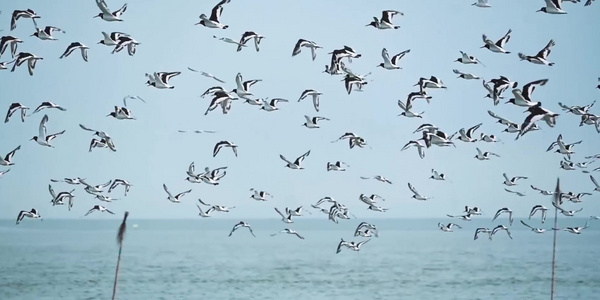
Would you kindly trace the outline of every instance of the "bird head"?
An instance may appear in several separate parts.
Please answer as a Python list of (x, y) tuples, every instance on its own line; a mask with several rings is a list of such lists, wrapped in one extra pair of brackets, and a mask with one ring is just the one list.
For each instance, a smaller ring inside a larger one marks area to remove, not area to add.
[(94, 16), (93, 18), (101, 17), (100, 18), (102, 17), (102, 13), (98, 13), (100, 14)]
[(39, 139), (37, 138), (39, 137), (35, 136), (31, 138), (30, 141), (33, 140), (33, 141), (37, 141)]
[(546, 7), (542, 7), (542, 8), (536, 11), (537, 12), (547, 12), (546, 9)]

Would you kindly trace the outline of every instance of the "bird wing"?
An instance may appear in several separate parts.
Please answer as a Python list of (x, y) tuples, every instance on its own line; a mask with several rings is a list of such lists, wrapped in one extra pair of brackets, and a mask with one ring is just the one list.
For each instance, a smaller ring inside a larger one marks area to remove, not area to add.
[(303, 39), (299, 39), (295, 45), (293, 49), (292, 56), (296, 56), (297, 55), (301, 52), (301, 48), (307, 41)]
[[(461, 75), (465, 75), (465, 73), (463, 73), (456, 69), (453, 69), (453, 72), (456, 74)], [(485, 80), (484, 81), (485, 83)]]
[(542, 79), (540, 80), (533, 81), (523, 86), (523, 88), (522, 95), (524, 99), (532, 101), (531, 100), (531, 96), (533, 92), (535, 89), (535, 85), (539, 85), (541, 86), (545, 85), (548, 81), (548, 79)]
[(308, 151), (301, 156), (296, 159), (295, 163), (296, 165), (300, 165), (304, 159), (308, 156), (309, 156), (310, 152), (310, 150)]
[(168, 195), (168, 196), (172, 198), (173, 197), (169, 191), (166, 185), (167, 184), (163, 184), (163, 188)]
[(210, 20), (217, 22), (219, 22), (219, 20), (223, 10), (223, 5), (230, 2), (230, 0), (222, 0), (224, 1), (220, 1), (215, 7), (214, 6), (211, 12)]
[(408, 49), (406, 50), (401, 52), (401, 53), (394, 55), (391, 59), (392, 64), (397, 65), (398, 61), (405, 55), (410, 52), (410, 49)]
[(103, 14), (107, 14), (109, 15), (113, 13), (108, 9), (106, 2), (103, 0), (96, 0), (96, 4)]
[(381, 54), (384, 61), (384, 63), (388, 64), (390, 63), (390, 59), (389, 54), (386, 48), (383, 48)]
[(409, 189), (416, 195), (419, 195), (418, 191), (415, 189), (413, 185), (409, 182), (408, 185)]
[(44, 116), (41, 121), (39, 127), (38, 139), (40, 139), (40, 141), (45, 141), (47, 129), (46, 128), (46, 124), (48, 121), (48, 115), (44, 115)]
[(282, 214), (280, 210), (276, 207), (274, 208), (277, 213), (283, 218), (285, 218), (284, 214)]
[(398, 106), (404, 111), (408, 111), (407, 108), (407, 107), (403, 101), (399, 99), (398, 102)]
[[(551, 39), (545, 47), (541, 50), (540, 50), (536, 56), (545, 59), (547, 59), (548, 56), (551, 52), (551, 47), (555, 45), (555, 43), (553, 39)], [(547, 0), (547, 2), (551, 1), (552, 0)]]
[(592, 182), (593, 182), (596, 187), (596, 188), (600, 188), (600, 186), (596, 180), (591, 174), (590, 177), (590, 178)]
[(286, 162), (291, 165), (293, 165), (293, 163), (288, 160), (282, 155), (280, 153), (280, 158)]

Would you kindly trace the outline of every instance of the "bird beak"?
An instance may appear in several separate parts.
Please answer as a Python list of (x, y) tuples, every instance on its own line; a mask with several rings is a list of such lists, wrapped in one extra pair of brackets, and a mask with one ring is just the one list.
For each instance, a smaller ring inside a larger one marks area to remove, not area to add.
[(96, 18), (100, 16), (96, 15), (92, 18)]
[(485, 48), (485, 44), (484, 46), (479, 47), (481, 48)]
[(365, 27), (367, 27), (371, 25), (372, 24), (369, 24), (365, 25)]
[(537, 10), (536, 12), (541, 12), (543, 10), (539, 9), (541, 10)]
[(510, 101), (506, 101), (505, 104), (511, 103), (510, 102)]
[(34, 140), (34, 138), (31, 138), (30, 141)]

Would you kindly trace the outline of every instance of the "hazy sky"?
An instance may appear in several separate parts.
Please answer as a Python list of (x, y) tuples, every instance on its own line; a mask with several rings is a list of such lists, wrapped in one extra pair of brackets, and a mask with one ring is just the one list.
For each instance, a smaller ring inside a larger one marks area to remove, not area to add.
[[(18, 48), (45, 58), (37, 64), (34, 76), (29, 76), (25, 65), (14, 72), (0, 70), (3, 114), (13, 101), (35, 108), (43, 101), (53, 101), (69, 111), (45, 110), (21, 122), (17, 115), (0, 127), (0, 152), (3, 156), (20, 144), (23, 148), (16, 153), (11, 171), (0, 179), (0, 218), (15, 218), (19, 211), (37, 208), (44, 218), (80, 218), (95, 204), (103, 204), (118, 215), (94, 213), (87, 218), (118, 218), (127, 209), (133, 218), (197, 218), (197, 198), (206, 202), (238, 207), (228, 214), (214, 213), (213, 218), (251, 219), (256, 217), (279, 218), (273, 208), (309, 206), (327, 195), (347, 205), (358, 218), (397, 217), (440, 217), (460, 213), (465, 205), (481, 207), (490, 219), (498, 208), (510, 207), (518, 217), (527, 216), (533, 204), (551, 205), (551, 197), (543, 196), (530, 189), (529, 184), (552, 190), (559, 176), (564, 190), (589, 193), (594, 189), (587, 173), (558, 169), (562, 155), (545, 151), (561, 132), (568, 143), (583, 140), (575, 149), (574, 162), (584, 162), (584, 156), (600, 153), (600, 136), (592, 126), (578, 127), (580, 118), (560, 110), (559, 101), (569, 105), (586, 105), (597, 99), (598, 55), (598, 5), (564, 3), (567, 15), (550, 15), (534, 12), (544, 5), (544, 1), (491, 1), (492, 9), (475, 8), (470, 1), (345, 1), (343, 5), (336, 1), (232, 1), (224, 6), (222, 22), (230, 26), (226, 31), (195, 26), (201, 13), (209, 14), (216, 1), (130, 1), (122, 22), (109, 23), (93, 16), (100, 13), (94, 1), (63, 0), (59, 2), (23, 1), (4, 3), (0, 20), (1, 35), (13, 35), (25, 41)], [(494, 107), (479, 80), (461, 80), (452, 72), (454, 68), (490, 79), (503, 75), (522, 84), (539, 79), (549, 78), (548, 84), (535, 90), (534, 99), (542, 102), (546, 108), (561, 114), (555, 129), (539, 122), (541, 130), (529, 133), (517, 141), (487, 114), (487, 109), (520, 124), (525, 119), (524, 108), (504, 103)], [(263, 79), (250, 90), (258, 97), (285, 98), (291, 102), (279, 104), (280, 110), (270, 113), (237, 101), (227, 116), (218, 109), (203, 116), (210, 99), (198, 97), (208, 88), (220, 83), (187, 70), (187, 66), (211, 73), (227, 82), (225, 89), (235, 89), (235, 75), (240, 71), (245, 80)], [(456, 148), (431, 147), (421, 160), (414, 148), (401, 152), (402, 145), (421, 136), (412, 133), (421, 123), (433, 123), (449, 134), (483, 122), (477, 133), (497, 134), (504, 143), (467, 143), (456, 141)], [(65, 205), (52, 207), (47, 187), (51, 178), (79, 177), (97, 185), (115, 178), (127, 179), (135, 185), (124, 199), (121, 186), (109, 196), (122, 198), (112, 203), (99, 203), (80, 186), (52, 183), (57, 192), (77, 188), (75, 204), (70, 212)], [(327, 53), (346, 45), (351, 46), (363, 56), (346, 65), (358, 74), (372, 73), (363, 91), (347, 95), (341, 77), (321, 73), (331, 57)], [(423, 120), (398, 117), (397, 99), (405, 99), (419, 78), (434, 75), (443, 80), (448, 90), (431, 90), (432, 104), (420, 100), (413, 105), (416, 112), (425, 111)], [(9, 32), (11, 11), (29, 8), (42, 15), (37, 24), (61, 27), (66, 33), (54, 33), (59, 41), (43, 41), (31, 36), (35, 29), (30, 19), (19, 19), (17, 29)], [(135, 55), (111, 54), (112, 47), (96, 44), (102, 37), (101, 31), (128, 33), (141, 43)], [(218, 186), (185, 182), (187, 166), (194, 161), (198, 170), (227, 166), (227, 174)], [(115, 153), (103, 148), (87, 152), (92, 134), (77, 127), (81, 124), (110, 133), (119, 149)], [(236, 53), (236, 46), (214, 39), (213, 35), (237, 40), (248, 29), (266, 36), (258, 53), (251, 45)], [(28, 140), (35, 135), (44, 112), (49, 115), (48, 132), (67, 131), (53, 142), (56, 148), (46, 148)], [(182, 71), (170, 82), (176, 89), (162, 91), (145, 85), (145, 72)], [(557, 42), (549, 58), (556, 63), (552, 68), (518, 60), (517, 52), (534, 55), (552, 39)], [(149, 103), (132, 101), (128, 103), (137, 121), (118, 120), (106, 117), (125, 95), (139, 95)], [(380, 30), (365, 26), (387, 8), (404, 12), (393, 19), (400, 30)], [(512, 54), (497, 54), (482, 48), (482, 33), (496, 41), (510, 29), (514, 32), (506, 47)], [(408, 49), (412, 50), (401, 61), (402, 70), (386, 70), (374, 67), (382, 62), (381, 51), (385, 46), (392, 55)], [(362, 193), (383, 195), (387, 213), (371, 212), (357, 197)], [(565, 204), (568, 209), (584, 208), (579, 217), (600, 214), (597, 192), (579, 204)], [(322, 46), (314, 63), (306, 47), (299, 56), (290, 57), (298, 38), (311, 40)], [(349, 149), (347, 142), (329, 143), (346, 132), (353, 132), (365, 138), (370, 147)], [(504, 192), (503, 174), (529, 176), (512, 189), (527, 193), (526, 198)], [(75, 40), (91, 47), (87, 64), (78, 52), (59, 60), (66, 47)], [(305, 88), (322, 91), (321, 111), (316, 113), (310, 100), (296, 101)], [(311, 149), (303, 170), (288, 170), (279, 153), (292, 160)], [(211, 157), (214, 144), (226, 139), (239, 145), (237, 159), (227, 147), (215, 158)], [(329, 117), (318, 130), (302, 127), (304, 115)], [(174, 194), (192, 188), (179, 205), (169, 202), (161, 184), (165, 183)], [(463, 65), (455, 61), (462, 50), (479, 58), (486, 65)], [(250, 187), (267, 191), (275, 196), (267, 202), (252, 201)], [(326, 172), (326, 163), (341, 160), (351, 165), (346, 172)], [(411, 182), (422, 194), (435, 197), (427, 202), (413, 200), (406, 182)], [(502, 155), (489, 161), (475, 160), (476, 147)], [(445, 174), (451, 182), (430, 181), (432, 167)], [(380, 174), (393, 181), (393, 185), (359, 178)], [(179, 134), (178, 129), (219, 131), (214, 134)], [(121, 7), (122, 1), (106, 0), (113, 11)], [(0, 61), (11, 60), (8, 51)], [(313, 210), (313, 217), (327, 217)]]

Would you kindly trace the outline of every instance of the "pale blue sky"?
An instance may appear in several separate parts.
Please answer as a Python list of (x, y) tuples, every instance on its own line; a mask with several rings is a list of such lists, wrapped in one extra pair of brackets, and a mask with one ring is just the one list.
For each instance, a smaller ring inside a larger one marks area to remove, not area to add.
[[(25, 41), (18, 49), (43, 57), (31, 78), (23, 66), (14, 73), (0, 70), (3, 114), (13, 101), (34, 108), (47, 99), (68, 108), (67, 112), (44, 110), (21, 123), (17, 116), (0, 126), (0, 155), (4, 155), (21, 144), (10, 172), (0, 179), (0, 218), (13, 218), (23, 209), (37, 208), (45, 219), (82, 217), (97, 201), (77, 185), (75, 207), (69, 212), (65, 206), (52, 207), (47, 187), (51, 178), (82, 177), (96, 185), (120, 177), (135, 184), (127, 198), (122, 198), (122, 187), (110, 195), (123, 200), (103, 204), (118, 215), (93, 213), (89, 218), (120, 218), (123, 211), (129, 210), (132, 218), (197, 218), (196, 199), (201, 198), (206, 202), (238, 207), (228, 214), (213, 214), (213, 218), (251, 219), (256, 217), (279, 218), (272, 207), (308, 207), (319, 199), (328, 195), (347, 205), (358, 218), (397, 217), (440, 217), (460, 213), (465, 205), (481, 207), (490, 219), (498, 208), (510, 207), (518, 218), (527, 215), (534, 204), (550, 205), (551, 198), (533, 192), (529, 184), (552, 190), (559, 175), (566, 191), (589, 192), (594, 189), (587, 173), (559, 170), (560, 154), (544, 151), (560, 132), (568, 143), (583, 139), (572, 161), (581, 163), (585, 156), (600, 152), (599, 135), (592, 126), (578, 127), (579, 117), (561, 111), (557, 104), (585, 105), (596, 99), (600, 91), (596, 89), (598, 73), (597, 46), (600, 41), (598, 11), (600, 6), (564, 3), (569, 15), (557, 16), (534, 12), (544, 5), (544, 1), (491, 1), (493, 8), (483, 9), (471, 6), (472, 1), (343, 1), (235, 1), (225, 4), (221, 22), (230, 25), (226, 31), (195, 26), (201, 13), (209, 14), (216, 1), (130, 1), (122, 22), (109, 23), (94, 17), (99, 11), (93, 1), (64, 0), (59, 2), (23, 1), (4, 3), (0, 17), (1, 35), (13, 35)], [(526, 115), (523, 108), (504, 103), (494, 108), (479, 80), (456, 79), (454, 68), (490, 79), (505, 75), (521, 84), (548, 77), (548, 84), (535, 90), (534, 98), (561, 115), (554, 129), (541, 122), (542, 130), (528, 134), (518, 141), (485, 112), (489, 109), (520, 124)], [(226, 89), (235, 89), (235, 75), (240, 71), (245, 79), (263, 79), (250, 90), (258, 97), (287, 98), (291, 103), (279, 103), (280, 111), (268, 113), (237, 101), (227, 116), (217, 110), (203, 116), (210, 99), (198, 96), (218, 82), (187, 70), (187, 66), (208, 72), (226, 81)], [(419, 159), (415, 149), (399, 151), (405, 143), (421, 136), (412, 132), (423, 122), (435, 123), (448, 134), (483, 122), (477, 133), (497, 134), (505, 144), (456, 142), (457, 148), (429, 148), (424, 159)], [(348, 44), (364, 56), (347, 65), (358, 74), (373, 72), (363, 93), (347, 95), (340, 77), (321, 73), (331, 57), (326, 53)], [(432, 103), (416, 102), (415, 111), (425, 111), (424, 120), (398, 117), (397, 99), (405, 99), (419, 78), (434, 75), (443, 80), (448, 90), (431, 90)], [(42, 17), (37, 24), (63, 28), (67, 34), (55, 33), (59, 41), (44, 41), (29, 36), (35, 31), (31, 20), (20, 19), (16, 30), (9, 32), (10, 14), (15, 9), (33, 8)], [(111, 54), (112, 47), (96, 44), (102, 38), (101, 31), (126, 32), (142, 43), (132, 58), (125, 53)], [(184, 182), (186, 168), (193, 160), (198, 168), (229, 166), (220, 186)], [(248, 29), (266, 36), (258, 53), (250, 46), (237, 53), (234, 45), (215, 40), (212, 35), (229, 37), (236, 40)], [(115, 153), (103, 148), (87, 153), (92, 134), (79, 128), (78, 123), (111, 133), (119, 150)], [(67, 131), (53, 142), (54, 150), (27, 141), (35, 134), (44, 112), (49, 115), (48, 132)], [(171, 80), (174, 90), (159, 90), (145, 86), (144, 72), (181, 71), (181, 75)], [(519, 61), (517, 52), (534, 55), (551, 39), (557, 41), (549, 59), (557, 64), (551, 68)], [(127, 95), (139, 95), (149, 103), (129, 102), (136, 121), (121, 121), (105, 117)], [(403, 28), (381, 31), (365, 25), (387, 8), (405, 12), (393, 20)], [(513, 31), (506, 56), (481, 49), (483, 32), (496, 41), (511, 27)], [(378, 68), (383, 46), (392, 54), (411, 49), (401, 62), (402, 70), (391, 71)], [(583, 198), (583, 204), (566, 204), (567, 209), (585, 208), (579, 216), (600, 215), (600, 204), (597, 193)], [(379, 204), (390, 209), (387, 213), (371, 212), (358, 198), (360, 193), (378, 194), (387, 199)], [(345, 142), (329, 143), (347, 131), (363, 136), (371, 147), (350, 150)], [(308, 49), (291, 58), (292, 49), (300, 37), (323, 45), (313, 63)], [(513, 189), (528, 193), (522, 198), (504, 192), (503, 174), (530, 176)], [(58, 59), (67, 46), (76, 40), (90, 46), (88, 63), (84, 62), (78, 52), (64, 59)], [(311, 88), (322, 92), (320, 113), (315, 112), (310, 101), (296, 102), (302, 91)], [(292, 159), (311, 149), (303, 170), (288, 170), (278, 154)], [(226, 148), (213, 159), (212, 148), (219, 140), (229, 140), (239, 145), (239, 158)], [(310, 130), (302, 126), (304, 115), (328, 117), (320, 129)], [(179, 205), (168, 201), (161, 185), (165, 182), (174, 194), (192, 188)], [(462, 50), (479, 58), (486, 66), (453, 63)], [(250, 188), (265, 190), (275, 195), (268, 203), (250, 200)], [(486, 162), (475, 160), (476, 146), (503, 156)], [(351, 165), (346, 172), (326, 172), (326, 162), (341, 160)], [(409, 180), (422, 194), (435, 197), (427, 202), (415, 201), (407, 186)], [(428, 180), (432, 167), (446, 174), (452, 183)], [(391, 185), (358, 178), (380, 174), (395, 182)], [(180, 134), (177, 129), (218, 130), (216, 134)], [(56, 192), (74, 188), (64, 183), (53, 183)], [(107, 0), (110, 9), (118, 9), (124, 2)], [(6, 52), (0, 61), (11, 60)], [(327, 217), (315, 211), (313, 217)]]

